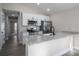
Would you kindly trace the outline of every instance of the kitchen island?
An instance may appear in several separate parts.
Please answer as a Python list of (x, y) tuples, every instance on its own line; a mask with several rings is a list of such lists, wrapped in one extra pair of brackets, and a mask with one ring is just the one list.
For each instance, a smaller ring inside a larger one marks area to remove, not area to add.
[(28, 42), (28, 56), (58, 56), (62, 55), (67, 52), (73, 49), (73, 35), (72, 34), (62, 33), (58, 33), (54, 36), (52, 35), (51, 37), (49, 34), (45, 34), (42, 36), (36, 35), (32, 35), (29, 37), (27, 38), (29, 39)]

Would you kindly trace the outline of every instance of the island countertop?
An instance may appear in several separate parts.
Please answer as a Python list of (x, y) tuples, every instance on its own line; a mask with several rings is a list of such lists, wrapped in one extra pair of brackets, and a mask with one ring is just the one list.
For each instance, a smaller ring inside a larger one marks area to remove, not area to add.
[[(43, 35), (30, 35), (27, 38), (28, 39), (28, 45), (38, 44), (38, 43), (43, 43), (43, 42), (50, 41), (50, 40), (56, 40), (60, 38), (62, 38), (67, 36), (69, 36), (74, 34), (69, 34), (69, 33), (63, 33), (61, 32), (61, 33), (59, 32), (56, 33), (56, 35), (53, 36), (53, 35), (50, 35), (50, 34), (43, 34)], [(74, 35), (75, 35), (75, 34)]]

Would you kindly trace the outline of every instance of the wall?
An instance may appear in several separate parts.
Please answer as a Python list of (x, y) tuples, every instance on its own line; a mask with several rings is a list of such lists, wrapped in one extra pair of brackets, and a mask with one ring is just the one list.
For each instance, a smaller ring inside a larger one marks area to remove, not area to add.
[(0, 13), (2, 10), (2, 4), (0, 2)]
[[(0, 16), (0, 50), (1, 48), (1, 39), (2, 41), (1, 36), (1, 13)], [(1, 10), (1, 5), (0, 8)], [(0, 10), (0, 12), (1, 12), (1, 11)]]
[(75, 32), (79, 32), (79, 8), (75, 8), (73, 9), (64, 11), (57, 13), (54, 14), (50, 16), (51, 21), (52, 20), (55, 27), (56, 31), (68, 31)]
[(2, 17), (1, 13), (2, 15), (2, 4), (0, 4), (0, 50), (2, 46), (2, 38), (1, 27)]

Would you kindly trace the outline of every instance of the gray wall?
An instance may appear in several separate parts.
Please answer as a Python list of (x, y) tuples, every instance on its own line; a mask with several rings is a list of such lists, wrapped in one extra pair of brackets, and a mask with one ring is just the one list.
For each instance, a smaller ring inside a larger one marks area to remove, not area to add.
[(1, 17), (2, 11), (2, 4), (0, 4), (0, 50), (2, 46), (2, 42), (1, 31), (1, 27), (2, 15)]
[(75, 32), (79, 32), (79, 8), (75, 8), (75, 9), (68, 10), (54, 14), (50, 16), (50, 18), (53, 22), (54, 25), (56, 29), (56, 31), (68, 31)]
[[(0, 46), (1, 44), (1, 14), (0, 16)], [(0, 13), (1, 11), (1, 3), (0, 5)], [(0, 49), (1, 49), (1, 48), (0, 47)]]

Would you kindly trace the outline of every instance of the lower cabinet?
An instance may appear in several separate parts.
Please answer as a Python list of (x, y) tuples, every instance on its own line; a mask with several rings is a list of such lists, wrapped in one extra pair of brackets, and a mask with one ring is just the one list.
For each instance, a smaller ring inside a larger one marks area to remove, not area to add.
[[(62, 55), (70, 50), (70, 46), (72, 38), (72, 36), (66, 36), (68, 37), (64, 37), (53, 40), (53, 39), (49, 41), (38, 43), (39, 44), (28, 45), (28, 56), (57, 56)], [(27, 53), (27, 52), (26, 51), (26, 53)]]
[(74, 35), (73, 38), (73, 48), (79, 50), (79, 35)]

